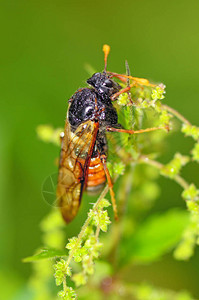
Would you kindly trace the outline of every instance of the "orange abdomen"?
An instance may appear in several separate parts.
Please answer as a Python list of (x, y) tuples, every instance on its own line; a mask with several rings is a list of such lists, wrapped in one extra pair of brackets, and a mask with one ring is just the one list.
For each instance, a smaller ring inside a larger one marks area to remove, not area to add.
[(86, 185), (86, 190), (93, 193), (97, 192), (103, 188), (106, 181), (106, 177), (103, 165), (99, 157), (99, 156), (91, 158), (91, 160), (88, 169), (88, 175)]

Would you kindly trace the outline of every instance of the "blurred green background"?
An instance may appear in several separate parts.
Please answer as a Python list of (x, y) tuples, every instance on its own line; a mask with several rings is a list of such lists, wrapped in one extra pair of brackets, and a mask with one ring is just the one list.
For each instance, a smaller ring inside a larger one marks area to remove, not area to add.
[[(0, 257), (1, 271), (0, 276), (3, 299), (7, 298), (23, 286), (31, 271), (31, 265), (22, 264), (21, 259), (31, 254), (41, 244), (39, 223), (50, 209), (43, 200), (41, 194), (41, 186), (45, 178), (56, 171), (54, 160), (59, 154), (58, 148), (49, 144), (45, 144), (38, 140), (35, 130), (38, 124), (51, 124), (55, 127), (62, 127), (64, 123), (68, 99), (76, 89), (84, 85), (88, 76), (83, 64), (89, 63), (98, 71), (103, 70), (103, 61), (102, 44), (107, 43), (112, 47), (107, 69), (120, 73), (125, 71), (124, 60), (128, 59), (132, 74), (167, 84), (166, 103), (181, 112), (194, 124), (198, 124), (199, 104), (199, 1), (156, 1), (118, 1), (75, 1), (53, 0), (43, 1), (7, 0), (0, 2), (1, 43), (0, 54), (1, 63), (0, 148), (1, 161), (0, 176), (0, 224), (1, 238)], [(137, 282), (146, 280), (161, 287), (177, 290), (187, 288), (195, 297), (199, 297), (199, 249), (195, 256), (188, 262), (177, 262), (169, 254), (162, 260), (151, 265), (134, 268), (132, 281)], [(185, 207), (180, 195), (181, 190), (176, 184), (161, 177), (160, 181), (162, 192), (160, 198), (155, 205), (154, 210), (163, 211), (170, 207)], [(163, 158), (164, 162), (168, 161), (179, 147), (182, 153), (186, 153), (193, 146), (190, 138), (183, 139), (180, 133), (170, 137), (167, 152)], [(198, 168), (193, 163), (184, 169), (183, 174), (188, 181), (198, 182)]]

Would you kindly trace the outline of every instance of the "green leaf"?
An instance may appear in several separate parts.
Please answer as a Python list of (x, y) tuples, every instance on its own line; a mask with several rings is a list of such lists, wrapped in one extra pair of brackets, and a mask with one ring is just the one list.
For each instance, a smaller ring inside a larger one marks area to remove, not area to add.
[(151, 262), (158, 259), (164, 254), (170, 251), (180, 240), (182, 234), (189, 221), (189, 216), (186, 211), (172, 210), (160, 215), (154, 215), (148, 218), (137, 230), (132, 237), (130, 237), (122, 243), (121, 248), (122, 255), (121, 264), (125, 264), (131, 261), (143, 263)]
[(22, 260), (24, 262), (31, 262), (40, 260), (45, 259), (50, 259), (50, 258), (66, 256), (68, 255), (68, 251), (64, 249), (65, 250), (49, 249), (41, 249), (40, 252), (32, 256), (27, 257)]

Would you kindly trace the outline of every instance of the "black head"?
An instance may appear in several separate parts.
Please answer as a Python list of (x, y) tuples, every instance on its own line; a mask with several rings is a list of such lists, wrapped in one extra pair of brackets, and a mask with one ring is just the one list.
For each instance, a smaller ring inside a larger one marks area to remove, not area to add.
[(92, 77), (87, 80), (87, 83), (92, 86), (97, 90), (97, 92), (103, 95), (105, 95), (109, 97), (120, 90), (121, 88), (121, 86), (117, 83), (115, 82), (111, 79), (109, 77), (105, 72), (101, 73), (96, 73), (92, 75)]

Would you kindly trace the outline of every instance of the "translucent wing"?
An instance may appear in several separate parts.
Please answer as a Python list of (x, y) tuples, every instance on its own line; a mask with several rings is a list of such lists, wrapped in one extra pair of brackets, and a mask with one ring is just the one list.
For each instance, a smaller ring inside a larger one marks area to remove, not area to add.
[(76, 215), (78, 211), (81, 200), (83, 190), (85, 181), (87, 176), (87, 171), (96, 139), (97, 133), (99, 126), (98, 124), (90, 120), (79, 125), (75, 132), (72, 132), (68, 121), (66, 121), (64, 136), (62, 142), (60, 161), (58, 181), (57, 190), (57, 198), (63, 217), (67, 223), (71, 222)]

